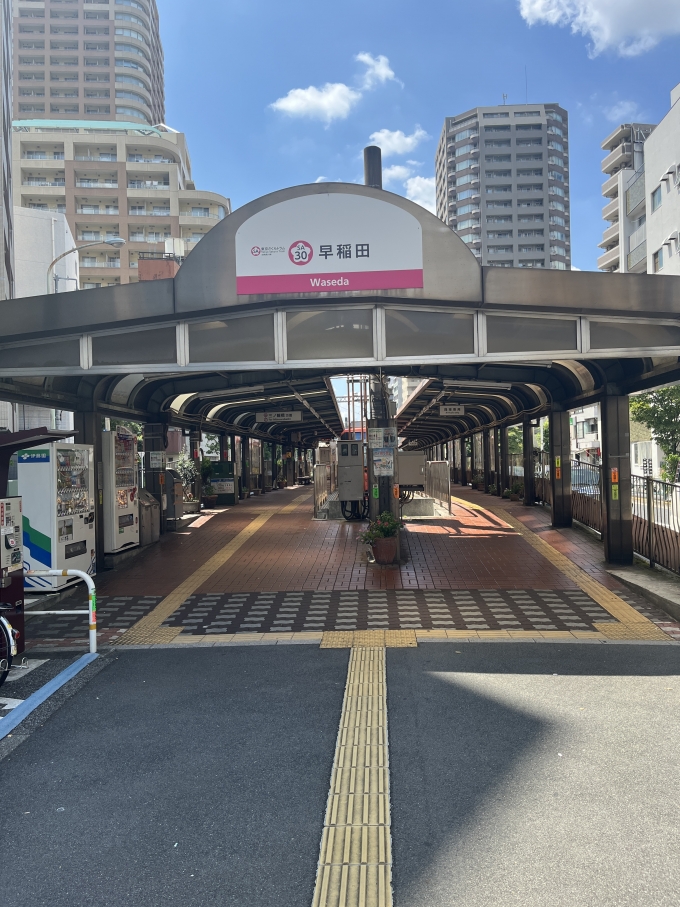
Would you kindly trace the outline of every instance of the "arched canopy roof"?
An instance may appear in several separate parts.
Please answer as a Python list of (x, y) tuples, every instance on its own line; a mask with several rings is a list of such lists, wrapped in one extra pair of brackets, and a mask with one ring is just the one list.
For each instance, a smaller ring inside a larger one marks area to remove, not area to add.
[[(398, 418), (405, 435), (422, 445), (488, 425), (520, 420), (523, 413), (578, 406), (608, 393), (625, 393), (680, 380), (680, 277), (483, 268), (457, 235), (425, 209), (399, 196), (355, 184), (313, 184), (274, 192), (235, 211), (210, 231), (187, 258), (174, 279), (4, 302), (0, 324), (0, 398), (147, 420), (283, 439), (296, 429), (308, 441), (339, 433), (342, 422), (329, 380), (332, 375), (354, 372), (419, 377), (424, 383), (418, 399), (410, 401)], [(299, 425), (260, 422), (256, 414), (276, 408), (302, 411)], [(440, 417), (439, 404), (456, 399), (467, 407), (462, 419)]]

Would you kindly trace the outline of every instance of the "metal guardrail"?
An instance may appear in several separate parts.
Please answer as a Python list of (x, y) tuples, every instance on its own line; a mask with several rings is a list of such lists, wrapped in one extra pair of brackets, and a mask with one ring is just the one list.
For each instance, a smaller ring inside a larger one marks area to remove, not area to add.
[(314, 519), (318, 518), (320, 510), (324, 507), (327, 502), (328, 496), (328, 489), (329, 467), (325, 464), (314, 464), (313, 469), (314, 509)]
[(604, 525), (602, 511), (602, 481), (601, 466), (596, 465), (572, 459), (571, 464), (572, 516), (579, 522), (601, 533)]
[(451, 494), (450, 463), (445, 460), (441, 461), (428, 461), (426, 465), (425, 486), (425, 491), (428, 496), (440, 502), (451, 514)]
[(89, 650), (91, 654), (96, 654), (97, 648), (96, 605), (96, 591), (94, 582), (89, 574), (79, 570), (29, 570), (24, 574), (31, 576), (77, 576), (84, 580), (88, 588), (88, 609), (43, 611), (30, 610), (25, 614), (32, 615), (68, 615), (87, 614), (89, 622)]
[(680, 485), (655, 479), (650, 476), (632, 476), (632, 501), (633, 543), (634, 551), (649, 560), (651, 566), (657, 564), (676, 573), (680, 573)]

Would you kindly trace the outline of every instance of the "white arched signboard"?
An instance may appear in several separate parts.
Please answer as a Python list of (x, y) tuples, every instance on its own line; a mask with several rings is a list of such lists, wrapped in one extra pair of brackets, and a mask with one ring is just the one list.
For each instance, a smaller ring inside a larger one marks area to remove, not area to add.
[(423, 288), (423, 258), (421, 225), (415, 217), (399, 207), (377, 199), (351, 194), (334, 193), (299, 197), (266, 208), (245, 221), (236, 232), (236, 259), (237, 291), (238, 295), (342, 292)]

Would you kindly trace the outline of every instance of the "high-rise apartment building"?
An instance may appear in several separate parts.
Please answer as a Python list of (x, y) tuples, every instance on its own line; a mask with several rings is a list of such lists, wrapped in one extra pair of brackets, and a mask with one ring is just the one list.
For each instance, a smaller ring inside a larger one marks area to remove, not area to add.
[(11, 167), (12, 82), (12, 15), (11, 0), (0, 0), (1, 33), (0, 38), (0, 140), (1, 144), (0, 153), (0, 300), (13, 297), (14, 276), (13, 253), (13, 209)]
[[(64, 214), (80, 251), (80, 288), (89, 288), (137, 281), (139, 254), (164, 252), (166, 239), (183, 239), (186, 253), (230, 210), (230, 200), (219, 194), (195, 190), (185, 136), (164, 125), (164, 67), (156, 0), (14, 0), (14, 118), (12, 149), (14, 204), (25, 208)], [(125, 246), (106, 245), (107, 240), (124, 238)]]
[[(181, 238), (187, 253), (217, 223), (230, 212), (230, 200), (218, 193), (196, 190), (191, 177), (191, 165), (184, 135), (166, 127), (151, 127), (121, 122), (26, 120), (13, 123), (13, 171), (15, 204), (28, 208), (65, 214), (71, 230), (78, 244), (84, 247), (80, 253), (80, 287), (87, 288), (135, 282), (140, 252), (164, 252), (166, 238)], [(119, 237), (127, 241), (123, 247), (86, 245)]]
[(164, 68), (156, 0), (14, 0), (14, 119), (63, 119), (114, 120), (152, 125), (163, 123), (165, 118), (164, 101)]
[(606, 177), (602, 187), (605, 203), (602, 213), (607, 225), (603, 232), (603, 238), (599, 245), (603, 251), (597, 262), (599, 270), (614, 272), (645, 272), (647, 268), (646, 241), (646, 220), (644, 158), (645, 141), (655, 129), (655, 125), (633, 123), (619, 125), (604, 141), (601, 146), (606, 153), (601, 168)]
[(461, 236), (484, 266), (571, 269), (569, 183), (568, 114), (557, 104), (526, 104), (476, 108), (445, 120), (435, 159), (437, 215)]

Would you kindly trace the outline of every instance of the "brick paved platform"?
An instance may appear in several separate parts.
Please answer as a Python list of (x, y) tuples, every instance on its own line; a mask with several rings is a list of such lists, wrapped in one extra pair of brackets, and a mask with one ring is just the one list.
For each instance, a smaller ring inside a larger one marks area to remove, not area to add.
[[(680, 626), (621, 585), (606, 571), (601, 544), (581, 530), (552, 530), (548, 512), (540, 507), (528, 508), (455, 486), (451, 518), (408, 521), (403, 535), (401, 564), (383, 568), (368, 562), (366, 547), (359, 540), (361, 523), (312, 521), (312, 503), (308, 488), (287, 489), (243, 502), (235, 507), (206, 512), (188, 528), (164, 536), (161, 542), (119, 567), (96, 577), (99, 604), (98, 620), (101, 645), (118, 640), (139, 621), (195, 576), (196, 582), (156, 624), (164, 634), (181, 629), (183, 636), (234, 633), (384, 628), (399, 629), (584, 629), (613, 619), (574, 578), (573, 570), (562, 568), (544, 553), (554, 549), (596, 581), (676, 638), (680, 638)], [(79, 618), (36, 618), (27, 621), (27, 647), (86, 646), (85, 625)], [(77, 589), (57, 607), (78, 608), (85, 600), (83, 590)], [(537, 537), (552, 547), (546, 550), (532, 543)], [(228, 558), (219, 557), (229, 546), (236, 547)]]

